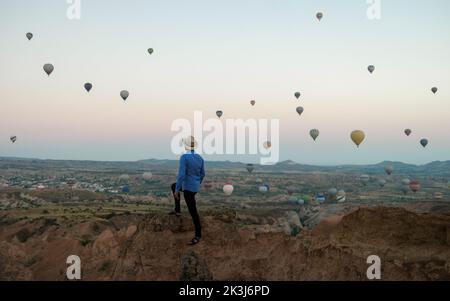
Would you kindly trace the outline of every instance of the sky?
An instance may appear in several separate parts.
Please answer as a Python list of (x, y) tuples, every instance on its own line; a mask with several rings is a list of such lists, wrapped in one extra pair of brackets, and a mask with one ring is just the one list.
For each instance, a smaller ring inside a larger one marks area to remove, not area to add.
[[(217, 110), (224, 111), (223, 119), (279, 119), (280, 159), (319, 165), (376, 163), (385, 160), (421, 164), (436, 160), (450, 160), (450, 25), (448, 0), (381, 0), (380, 20), (370, 20), (367, 15), (367, 0), (280, 0), (231, 0), (225, 1), (185, 0), (81, 0), (80, 20), (72, 20), (67, 17), (67, 0), (0, 0), (0, 78), (2, 93), (0, 100), (0, 156), (30, 157), (48, 159), (117, 160), (174, 159), (178, 156), (171, 151), (171, 141), (176, 133), (171, 130), (172, 122), (180, 118), (193, 119), (194, 111), (202, 111), (205, 119), (214, 117)], [(213, 155), (206, 159), (258, 162), (259, 156)], [(365, 130), (366, 140), (357, 149), (348, 136), (355, 129)], [(56, 70), (48, 77), (41, 67), (51, 62)], [(316, 143), (309, 136), (312, 127), (321, 130)], [(125, 102), (119, 97), (120, 90), (129, 90), (130, 96)], [(89, 94), (83, 88), (85, 81), (95, 86)], [(425, 150), (418, 142), (426, 137), (430, 142)], [(295, 112), (297, 105), (305, 108), (301, 117)], [(319, 10), (325, 15), (320, 22), (314, 17)], [(404, 128), (413, 129), (410, 138), (403, 134)], [(13, 145), (8, 139), (12, 134), (19, 138)], [(372, 75), (367, 70), (369, 64), (377, 68)], [(28, 32), (35, 34), (30, 42), (24, 36)], [(303, 93), (299, 101), (294, 96), (296, 90)], [(435, 96), (430, 89), (435, 86), (440, 89)], [(151, 57), (146, 51), (150, 47), (155, 50)], [(249, 101), (255, 99), (257, 104), (251, 108)]]

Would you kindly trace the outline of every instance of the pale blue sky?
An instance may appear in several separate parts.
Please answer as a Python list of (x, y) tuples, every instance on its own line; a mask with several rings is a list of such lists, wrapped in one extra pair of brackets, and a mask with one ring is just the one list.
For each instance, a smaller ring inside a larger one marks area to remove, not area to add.
[[(371, 22), (366, 15), (366, 0), (337, 0), (221, 1), (81, 0), (81, 20), (71, 21), (66, 18), (66, 0), (16, 1), (0, 0), (0, 55), (2, 94), (0, 101), (0, 156), (17, 156), (66, 159), (134, 160), (148, 158), (176, 158), (170, 151), (171, 122), (178, 118), (192, 119), (194, 110), (202, 110), (208, 118), (218, 109), (224, 110), (224, 118), (280, 118), (281, 158), (311, 164), (372, 163), (388, 159), (416, 163), (450, 159), (450, 94), (448, 90), (450, 79), (450, 0), (381, 0), (381, 20)], [(348, 136), (353, 129), (364, 129), (368, 138), (357, 151)], [(210, 159), (258, 162), (258, 157), (218, 156)], [(56, 66), (50, 79), (42, 72), (42, 65), (49, 62)], [(308, 135), (310, 128), (319, 128), (322, 133), (315, 144)], [(118, 96), (121, 89), (130, 90), (129, 101), (125, 105)], [(82, 87), (87, 80), (95, 86), (90, 94), (85, 93)], [(425, 151), (418, 143), (423, 136), (431, 141)], [(306, 111), (300, 119), (295, 112), (296, 105), (302, 105)], [(402, 134), (406, 126), (414, 130), (408, 139)], [(13, 146), (9, 141), (9, 135), (17, 135), (20, 139)], [(295, 90), (304, 93), (300, 101), (293, 99)], [(320, 23), (314, 18), (317, 11), (325, 13)], [(372, 76), (366, 69), (370, 63), (377, 67)], [(30, 31), (35, 35), (32, 41), (26, 41), (25, 33)], [(429, 91), (432, 86), (440, 87), (436, 96)], [(150, 46), (156, 50), (151, 57), (145, 52)], [(255, 98), (258, 104), (252, 109), (249, 104)]]

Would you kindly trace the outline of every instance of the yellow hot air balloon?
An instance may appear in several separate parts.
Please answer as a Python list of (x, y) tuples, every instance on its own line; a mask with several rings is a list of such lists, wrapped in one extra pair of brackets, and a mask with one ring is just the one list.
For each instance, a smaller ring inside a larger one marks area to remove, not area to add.
[(365, 133), (363, 131), (359, 130), (356, 130), (352, 132), (350, 138), (351, 136), (351, 140), (357, 145), (358, 148), (361, 143), (362, 143), (365, 138)]

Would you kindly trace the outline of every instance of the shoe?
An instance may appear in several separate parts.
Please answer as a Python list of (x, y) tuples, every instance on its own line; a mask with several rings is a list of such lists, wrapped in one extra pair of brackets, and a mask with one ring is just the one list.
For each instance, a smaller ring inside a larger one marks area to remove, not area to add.
[(191, 246), (198, 244), (200, 241), (200, 237), (195, 237), (187, 244)]
[(174, 215), (178, 217), (182, 215), (181, 214), (180, 212), (172, 211), (167, 214), (169, 215)]

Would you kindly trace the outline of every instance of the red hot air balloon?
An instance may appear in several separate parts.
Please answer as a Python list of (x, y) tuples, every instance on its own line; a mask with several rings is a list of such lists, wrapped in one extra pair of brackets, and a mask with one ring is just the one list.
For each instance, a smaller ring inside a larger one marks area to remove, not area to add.
[(410, 189), (415, 193), (420, 190), (420, 185), (419, 181), (414, 181), (416, 180), (412, 181), (411, 181), (409, 185)]

